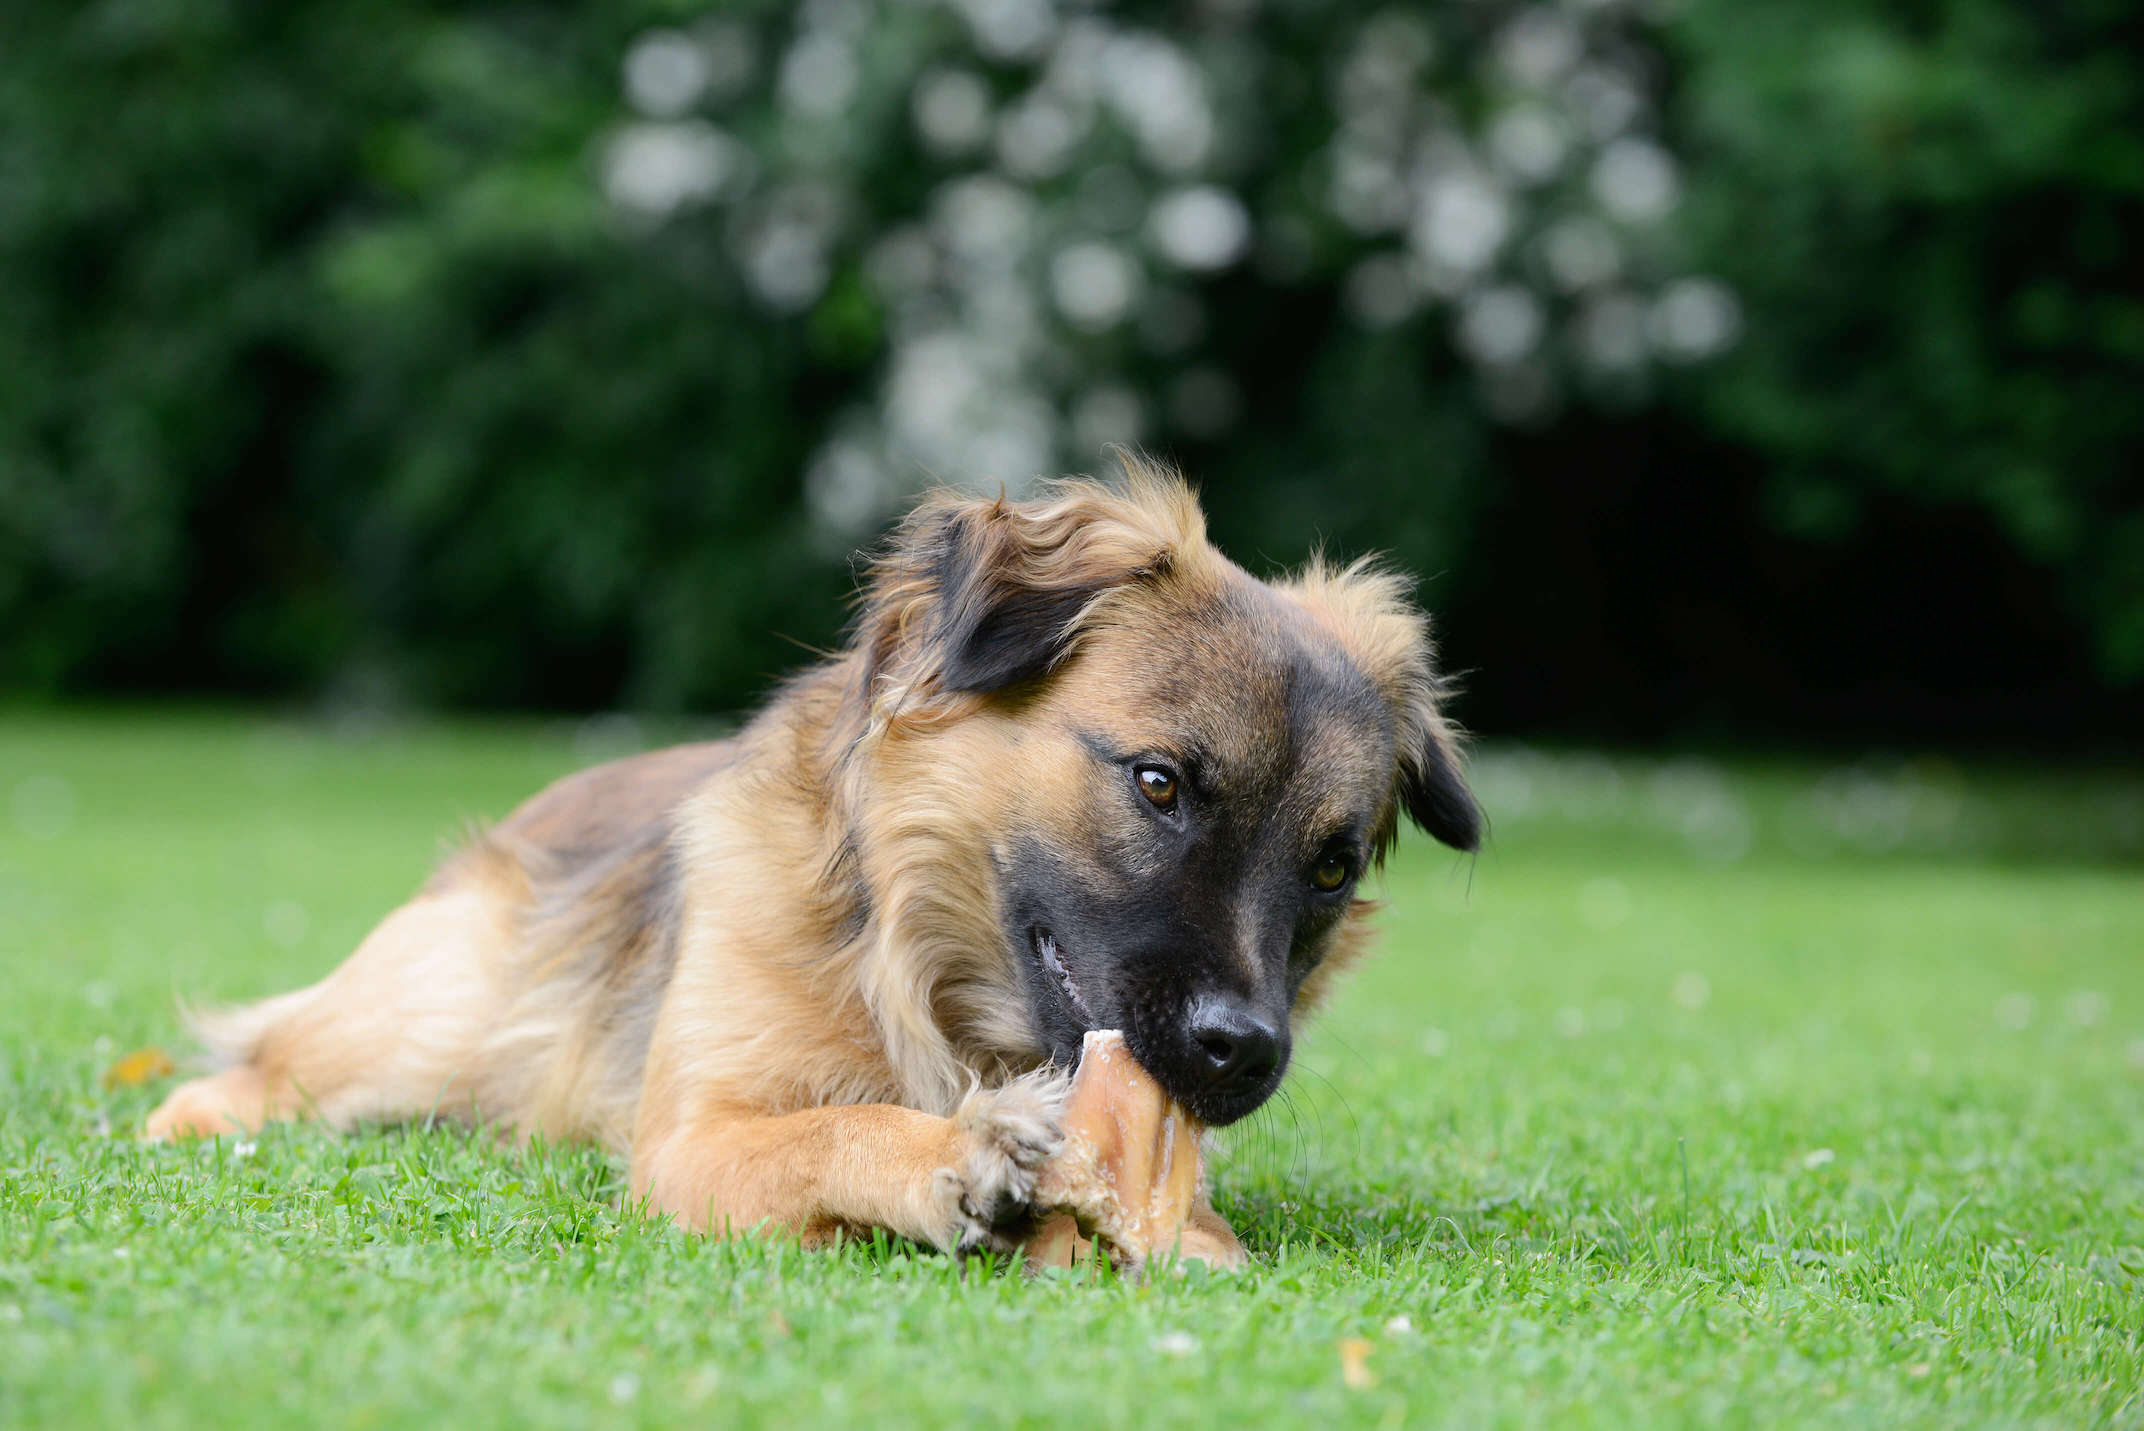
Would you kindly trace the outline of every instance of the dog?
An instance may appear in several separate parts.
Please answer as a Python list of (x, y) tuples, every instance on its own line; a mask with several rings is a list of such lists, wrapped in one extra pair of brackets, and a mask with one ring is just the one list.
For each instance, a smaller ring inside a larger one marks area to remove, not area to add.
[[(788, 681), (735, 738), (636, 755), (562, 778), (462, 848), (315, 986), (193, 1020), (221, 1070), (178, 1087), (147, 1121), (148, 1138), (232, 1134), (303, 1116), (335, 1127), (446, 1114), (528, 1136), (593, 1140), (627, 1152), (631, 1194), (695, 1230), (785, 1229), (812, 1246), (878, 1228), (950, 1251), (1010, 1251), (1033, 1225), (1034, 1174), (1056, 1149), (1066, 1074), (1090, 1028), (1121, 1028), (1136, 1059), (1201, 1122), (1218, 1128), (1258, 1109), (1284, 1077), (1294, 1029), (1367, 944), (1362, 876), (1386, 856), (1403, 814), (1446, 845), (1473, 852), (1482, 831), (1423, 616), (1401, 577), (1368, 561), (1257, 580), (1210, 545), (1197, 499), (1175, 474), (1131, 460), (1115, 482), (1065, 481), (1021, 502), (939, 492), (921, 500), (868, 568), (847, 645)], [(1202, 1193), (1190, 1230), (1208, 1260), (1236, 1265), (1244, 1250)]]

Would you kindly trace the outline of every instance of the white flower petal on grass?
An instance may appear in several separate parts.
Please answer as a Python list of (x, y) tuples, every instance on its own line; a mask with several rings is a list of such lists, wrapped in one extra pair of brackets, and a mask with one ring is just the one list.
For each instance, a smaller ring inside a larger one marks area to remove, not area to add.
[(1816, 1170), (1831, 1164), (1836, 1158), (1835, 1152), (1826, 1146), (1809, 1151), (1801, 1160), (1802, 1167), (1806, 1170)]
[(1188, 1332), (1181, 1330), (1171, 1330), (1155, 1338), (1152, 1344), (1153, 1350), (1164, 1355), (1181, 1358), (1196, 1354), (1200, 1348), (1199, 1340)]

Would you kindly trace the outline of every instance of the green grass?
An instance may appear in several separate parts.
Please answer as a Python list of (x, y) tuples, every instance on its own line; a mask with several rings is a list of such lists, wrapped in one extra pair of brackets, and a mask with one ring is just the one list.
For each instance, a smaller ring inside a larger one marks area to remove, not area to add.
[[(1388, 876), (1387, 942), (1306, 1043), (1286, 1100), (1222, 1140), (1216, 1198), (1258, 1258), (1249, 1275), (1129, 1286), (1029, 1280), (894, 1244), (823, 1253), (694, 1239), (620, 1213), (620, 1165), (590, 1149), (505, 1150), (452, 1131), (268, 1131), (252, 1146), (145, 1147), (130, 1137), (159, 1087), (106, 1091), (99, 1076), (123, 1052), (176, 1040), (173, 995), (253, 996), (314, 977), (420, 879), (441, 838), (587, 757), (570, 726), (433, 727), (365, 736), (203, 713), (0, 716), (0, 1426), (1180, 1425), (2144, 1425), (2144, 791), (2133, 772), (1991, 773), (1937, 764), (1751, 767), (1489, 751), (1480, 773), (1496, 836), (1471, 864), (1411, 839)], [(1367, 1338), (1373, 1386), (1345, 1384), (1338, 1344)]]

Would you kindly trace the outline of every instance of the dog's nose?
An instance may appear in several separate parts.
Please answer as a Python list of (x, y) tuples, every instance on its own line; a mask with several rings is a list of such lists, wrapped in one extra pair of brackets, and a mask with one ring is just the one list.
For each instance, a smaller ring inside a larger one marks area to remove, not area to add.
[(1283, 1036), (1279, 1028), (1244, 1006), (1229, 1000), (1206, 998), (1193, 1008), (1190, 1024), (1191, 1039), (1204, 1055), (1206, 1061), (1202, 1071), (1208, 1082), (1216, 1086), (1251, 1085), (1270, 1077), (1283, 1056)]

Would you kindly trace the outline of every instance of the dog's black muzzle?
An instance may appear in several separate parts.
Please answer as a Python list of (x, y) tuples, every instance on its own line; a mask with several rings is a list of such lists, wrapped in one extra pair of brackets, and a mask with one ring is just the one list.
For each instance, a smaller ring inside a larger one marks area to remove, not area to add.
[(1209, 1127), (1235, 1122), (1261, 1106), (1279, 1086), (1292, 1049), (1287, 1023), (1240, 997), (1205, 992), (1189, 999), (1179, 1016), (1159, 1028), (1142, 1027), (1139, 1019), (1126, 1031), (1133, 1054), (1176, 1100)]

